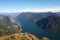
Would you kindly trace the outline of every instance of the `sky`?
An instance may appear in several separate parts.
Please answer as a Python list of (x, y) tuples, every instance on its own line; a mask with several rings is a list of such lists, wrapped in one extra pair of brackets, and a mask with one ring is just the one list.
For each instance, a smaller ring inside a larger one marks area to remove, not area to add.
[(55, 12), (60, 12), (60, 0), (0, 0), (0, 12), (46, 12), (50, 11)]

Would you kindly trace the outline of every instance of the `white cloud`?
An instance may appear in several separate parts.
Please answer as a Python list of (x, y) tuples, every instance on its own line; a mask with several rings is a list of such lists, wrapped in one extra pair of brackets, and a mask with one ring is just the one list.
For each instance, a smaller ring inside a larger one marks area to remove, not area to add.
[(19, 9), (15, 10), (17, 9), (13, 10), (12, 9), (10, 10), (0, 10), (0, 12), (49, 12), (47, 11), (56, 12), (60, 12), (60, 7), (56, 7), (52, 8), (45, 8), (33, 9), (22, 9), (24, 10)]
[(34, 9), (28, 9), (20, 10), (20, 12), (49, 12), (47, 11), (56, 12), (60, 12), (60, 7), (55, 7), (57, 8), (46, 8)]

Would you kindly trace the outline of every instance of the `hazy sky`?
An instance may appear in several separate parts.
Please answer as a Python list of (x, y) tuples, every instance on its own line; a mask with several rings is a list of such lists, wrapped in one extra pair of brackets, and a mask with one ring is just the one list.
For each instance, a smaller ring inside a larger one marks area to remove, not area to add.
[(29, 11), (30, 13), (30, 11), (35, 12), (40, 12), (53, 11), (54, 12), (59, 11), (60, 13), (60, 0), (0, 0), (0, 12), (25, 12)]

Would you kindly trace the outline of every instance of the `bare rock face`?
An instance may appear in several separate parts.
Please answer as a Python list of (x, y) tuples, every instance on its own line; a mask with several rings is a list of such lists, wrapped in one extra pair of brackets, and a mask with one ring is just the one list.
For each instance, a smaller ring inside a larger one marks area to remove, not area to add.
[(11, 24), (12, 23), (16, 23), (14, 19), (12, 17), (8, 16), (8, 18)]
[[(9, 16), (5, 16), (0, 14), (0, 34), (2, 35), (15, 33), (21, 32), (22, 29), (20, 24), (15, 21), (14, 18), (13, 18)], [(2, 34), (3, 33), (5, 34)]]

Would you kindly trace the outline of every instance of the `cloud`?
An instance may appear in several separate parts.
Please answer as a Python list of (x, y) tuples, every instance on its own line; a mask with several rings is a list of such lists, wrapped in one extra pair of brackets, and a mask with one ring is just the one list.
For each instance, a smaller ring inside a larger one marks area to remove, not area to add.
[(0, 12), (50, 12), (48, 11), (55, 12), (60, 12), (60, 7), (56, 7), (52, 8), (45, 8), (33, 9), (13, 9), (9, 10), (11, 9), (7, 10), (0, 10)]
[(49, 12), (47, 11), (56, 12), (60, 12), (60, 7), (55, 7), (57, 8), (46, 8), (34, 9), (28, 9), (20, 10), (20, 12)]

